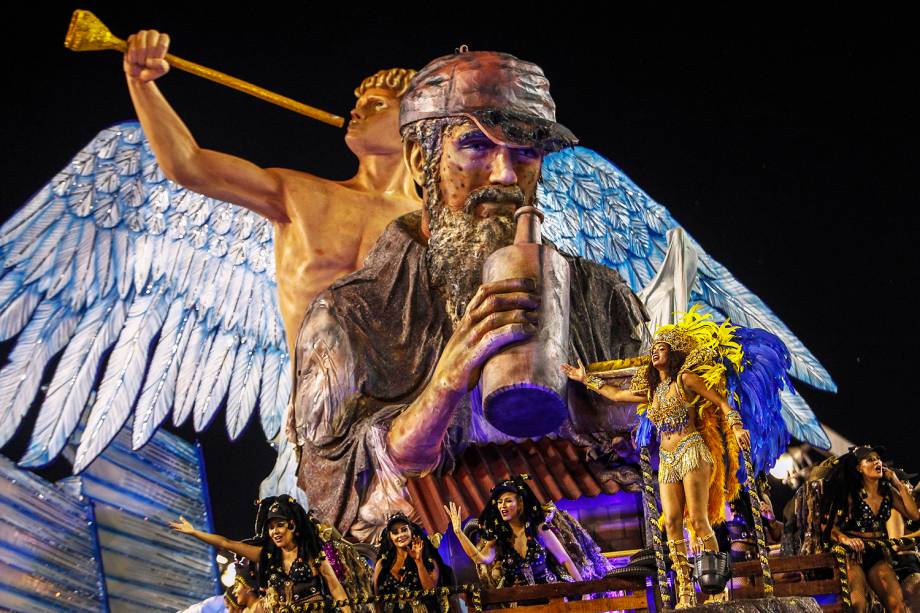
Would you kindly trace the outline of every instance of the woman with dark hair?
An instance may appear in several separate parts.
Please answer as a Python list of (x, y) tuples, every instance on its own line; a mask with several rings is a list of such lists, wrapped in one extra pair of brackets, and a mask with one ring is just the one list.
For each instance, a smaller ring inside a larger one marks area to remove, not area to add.
[(522, 475), (502, 482), (492, 489), (489, 501), (479, 517), (479, 522), (482, 538), (477, 548), (461, 529), (461, 508), (451, 501), (445, 509), (450, 519), (452, 527), (464, 551), (475, 563), (489, 565), (499, 561), (501, 573), (500, 587), (556, 582), (561, 579), (581, 581), (581, 575), (555, 534), (549, 528), (538, 500), (525, 482), (526, 476)]
[[(389, 518), (385, 528), (380, 537), (373, 581), (375, 593), (379, 596), (411, 593), (434, 588), (443, 584), (451, 575), (450, 568), (446, 566), (438, 551), (429, 540), (423, 528), (410, 520), (404, 513), (396, 513)], [(390, 602), (383, 605), (383, 613), (434, 613), (438, 611), (437, 599), (433, 597), (410, 600), (404, 603)]]
[(684, 519), (686, 515), (696, 542), (691, 546), (700, 561), (705, 555), (718, 556), (718, 543), (712, 526), (724, 521), (725, 502), (738, 496), (739, 446), (750, 446), (749, 432), (744, 428), (740, 414), (726, 401), (727, 363), (735, 363), (739, 372), (742, 354), (729, 325), (720, 326), (693, 310), (675, 325), (664, 325), (657, 331), (648, 357), (639, 359), (643, 364), (632, 378), (629, 390), (622, 390), (581, 366), (562, 365), (562, 369), (570, 379), (583, 383), (587, 388), (615, 402), (638, 403), (641, 418), (637, 438), (640, 446), (648, 445), (652, 430), (659, 434), (659, 488), (670, 555), (677, 578), (678, 609), (695, 605), (695, 596), (687, 550), (688, 540), (684, 539)]
[[(182, 517), (169, 525), (174, 529), (220, 549), (225, 549), (259, 564), (259, 586), (264, 595), (265, 607), (270, 610), (290, 604), (315, 602), (326, 599), (344, 600), (348, 597), (325, 556), (316, 523), (291, 496), (278, 496), (260, 500), (256, 521), (256, 535), (245, 541), (238, 541), (197, 530)], [(350, 612), (350, 607), (342, 607), (343, 611)]]
[(866, 610), (868, 605), (867, 590), (871, 588), (890, 613), (901, 613), (907, 610), (900, 585), (892, 565), (892, 550), (886, 546), (870, 544), (874, 540), (888, 538), (886, 524), (893, 508), (910, 521), (920, 519), (920, 511), (911, 493), (892, 470), (884, 466), (881, 459), (884, 447), (860, 446), (839, 457), (823, 477), (823, 492), (819, 506), (824, 543), (837, 542), (847, 547), (851, 553), (847, 568), (853, 609), (858, 613)]

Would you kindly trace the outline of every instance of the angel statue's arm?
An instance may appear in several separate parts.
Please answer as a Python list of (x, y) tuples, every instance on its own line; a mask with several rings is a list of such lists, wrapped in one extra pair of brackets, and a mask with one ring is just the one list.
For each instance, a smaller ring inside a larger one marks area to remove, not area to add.
[(251, 210), (275, 222), (285, 223), (290, 221), (284, 198), (283, 180), (276, 171), (262, 168), (244, 159), (199, 147), (190, 131), (166, 100), (153, 81), (169, 71), (169, 65), (165, 58), (169, 45), (169, 35), (152, 30), (142, 31), (128, 37), (128, 50), (124, 57), (124, 68), (131, 98), (143, 129), (165, 176), (186, 188), (213, 198), (230, 202)]

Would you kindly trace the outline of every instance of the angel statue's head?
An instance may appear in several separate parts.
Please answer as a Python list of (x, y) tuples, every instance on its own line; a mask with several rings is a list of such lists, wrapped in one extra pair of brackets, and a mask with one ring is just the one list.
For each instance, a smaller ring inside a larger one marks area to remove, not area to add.
[(433, 60), (416, 75), (400, 103), (400, 119), (404, 156), (416, 182), (422, 187), (424, 204), (422, 232), (428, 236), (427, 258), (432, 282), (446, 294), (449, 314), (454, 318), (469, 301), (481, 281), (482, 263), (492, 252), (511, 243), (514, 234), (513, 213), (518, 207), (534, 203), (544, 154), (575, 144), (578, 140), (567, 128), (555, 122), (555, 106), (549, 92), (549, 83), (538, 66), (499, 52), (471, 52), (461, 48), (460, 52)]
[(363, 80), (354, 91), (356, 98), (355, 107), (351, 112), (345, 139), (347, 146), (356, 156), (398, 154), (402, 147), (399, 131), (399, 111), (400, 99), (408, 89), (410, 81), (417, 71), (403, 68), (394, 68), (379, 71)]

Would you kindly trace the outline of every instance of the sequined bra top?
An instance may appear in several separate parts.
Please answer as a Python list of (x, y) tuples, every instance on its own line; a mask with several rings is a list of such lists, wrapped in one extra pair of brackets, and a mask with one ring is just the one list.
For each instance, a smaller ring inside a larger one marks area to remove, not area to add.
[(859, 498), (852, 506), (850, 514), (845, 520), (840, 529), (846, 532), (877, 533), (887, 533), (886, 522), (890, 518), (892, 506), (892, 496), (887, 492), (882, 495), (882, 500), (878, 512), (874, 513), (865, 498)]
[(648, 418), (659, 432), (668, 434), (683, 431), (689, 424), (692, 405), (686, 401), (679, 382), (677, 386), (678, 395), (672, 395), (668, 394), (672, 380), (668, 378), (656, 387), (654, 397), (651, 401), (647, 410)]
[(280, 562), (272, 563), (268, 575), (268, 587), (273, 587), (281, 593), (285, 593), (285, 589), (289, 583), (292, 589), (292, 597), (294, 601), (313, 599), (317, 595), (325, 597), (325, 585), (320, 576), (314, 573), (309, 565), (303, 559), (298, 557), (292, 564), (289, 571), (285, 572)]

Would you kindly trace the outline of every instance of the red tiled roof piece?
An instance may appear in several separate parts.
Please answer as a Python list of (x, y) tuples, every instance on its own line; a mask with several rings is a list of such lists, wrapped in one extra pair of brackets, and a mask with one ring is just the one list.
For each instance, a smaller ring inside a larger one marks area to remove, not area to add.
[(460, 504), (464, 516), (477, 516), (488, 500), (491, 489), (498, 483), (514, 474), (528, 473), (531, 478), (530, 485), (541, 502), (596, 496), (600, 494), (615, 494), (621, 487), (613, 480), (601, 480), (595, 476), (585, 457), (586, 450), (565, 439), (544, 438), (539, 440), (469, 447), (457, 460), (454, 469), (450, 474), (432, 474), (408, 480), (408, 488), (411, 500), (421, 519), (422, 525), (430, 532), (442, 532), (447, 528), (448, 518), (442, 507), (450, 501)]

